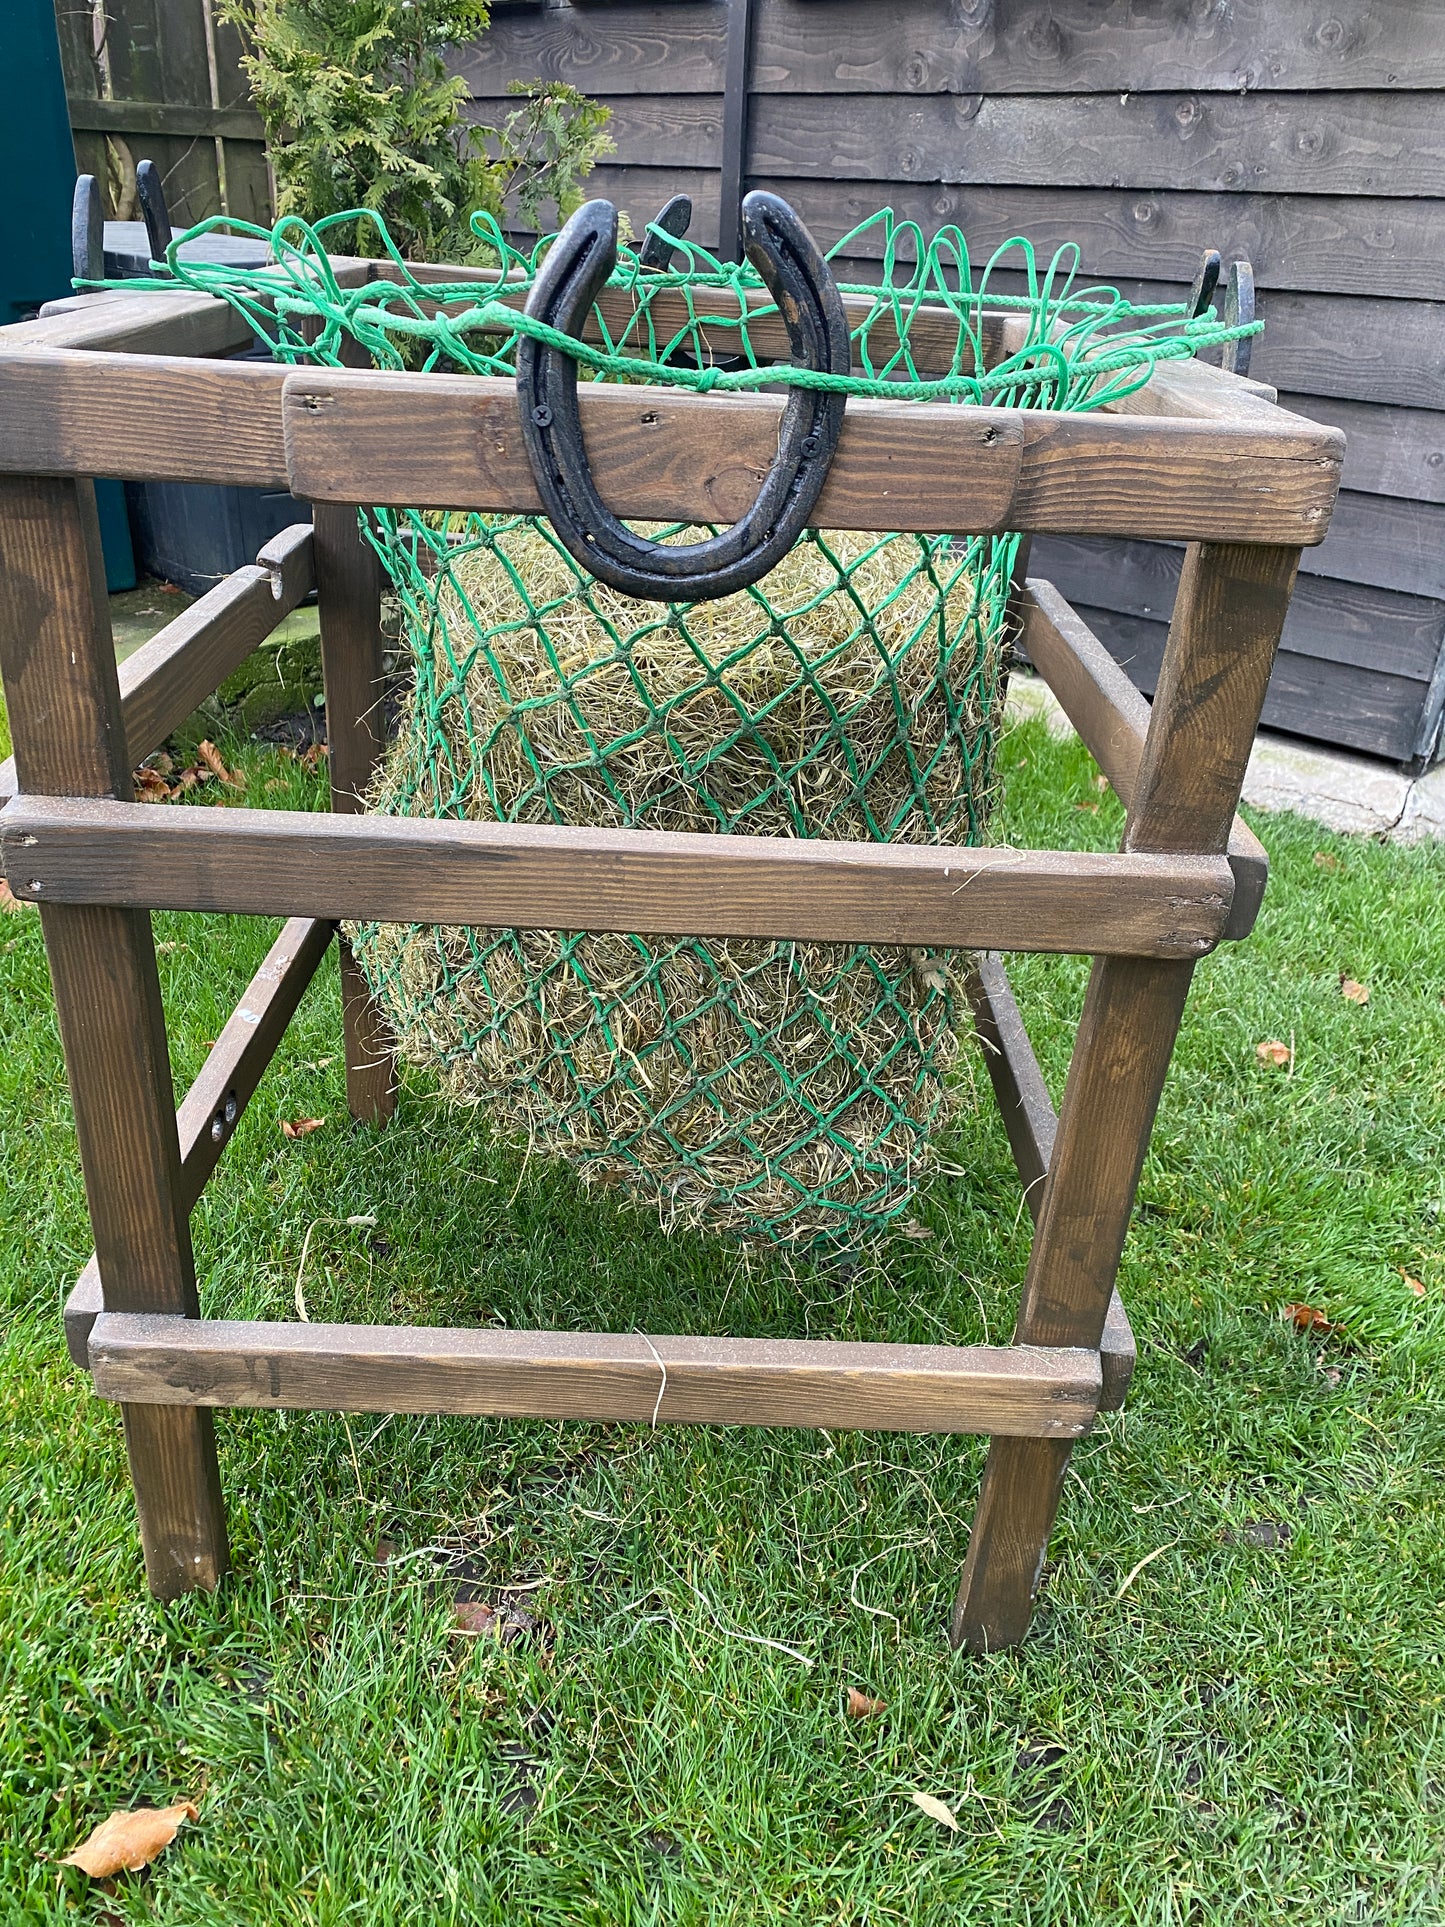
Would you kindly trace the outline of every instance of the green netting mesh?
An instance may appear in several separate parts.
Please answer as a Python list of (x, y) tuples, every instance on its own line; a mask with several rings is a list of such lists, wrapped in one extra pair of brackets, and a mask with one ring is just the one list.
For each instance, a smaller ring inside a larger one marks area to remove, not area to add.
[[(812, 532), (755, 588), (698, 606), (631, 601), (585, 574), (541, 518), (438, 513), (379, 507), (364, 520), (397, 593), (411, 680), (403, 724), (370, 803), (390, 814), (827, 838), (979, 843), (988, 829), (1002, 691), (1005, 606), (1018, 538)], [(906, 1207), (926, 1169), (931, 1141), (961, 1095), (955, 1067), (962, 1014), (955, 958), (899, 948), (365, 924), (351, 932), (358, 957), (404, 1051), (533, 1147), (654, 1200), (672, 1221), (705, 1222), (769, 1241), (860, 1240)], [(752, 332), (775, 308), (756, 273), (679, 242), (680, 266), (656, 273), (623, 248), (592, 342), (571, 341), (517, 313), (546, 243), (524, 256), (482, 219), (507, 285), (418, 279), (379, 233), (384, 280), (343, 290), (324, 256), (327, 223), (282, 222), (270, 236), (274, 264), (250, 272), (167, 257), (171, 274), (235, 303), (281, 359), (335, 364), (354, 342), (378, 365), (510, 376), (522, 331), (567, 349), (598, 379), (647, 381), (722, 392), (803, 383), (861, 394), (1058, 409), (1091, 408), (1144, 382), (1155, 363), (1240, 333), (1176, 308), (1132, 309), (1108, 289), (1075, 294), (1067, 250), (1041, 274), (1025, 242), (1026, 297), (995, 297), (954, 229), (931, 240), (882, 214), (883, 271), (858, 319), (854, 377), (830, 377), (760, 359)], [(1023, 313), (1025, 345), (992, 368), (984, 358), (984, 307)], [(928, 369), (914, 360), (914, 317), (930, 307)], [(645, 531), (694, 540), (699, 530)]]

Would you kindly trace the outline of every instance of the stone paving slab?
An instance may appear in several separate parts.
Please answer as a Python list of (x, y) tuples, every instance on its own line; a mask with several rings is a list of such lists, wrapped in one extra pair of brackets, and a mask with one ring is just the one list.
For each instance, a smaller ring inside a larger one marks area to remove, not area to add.
[[(1352, 753), (1321, 749), (1269, 731), (1261, 731), (1255, 742), (1243, 791), (1244, 801), (1266, 811), (1294, 811), (1330, 829), (1405, 843), (1431, 838), (1445, 839), (1445, 763), (1412, 780), (1388, 763)], [(1014, 671), (1010, 683), (1008, 711), (1017, 717), (1040, 716), (1057, 738), (1074, 733), (1055, 696), (1038, 677)]]

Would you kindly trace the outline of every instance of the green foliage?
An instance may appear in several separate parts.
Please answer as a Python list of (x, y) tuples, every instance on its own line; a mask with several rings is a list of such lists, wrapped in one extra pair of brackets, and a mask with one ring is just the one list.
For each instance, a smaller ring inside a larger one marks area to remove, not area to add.
[[(375, 211), (409, 258), (467, 261), (476, 247), (469, 220), (477, 212), (514, 216), (541, 228), (543, 207), (553, 202), (564, 219), (580, 200), (580, 182), (612, 144), (605, 131), (610, 111), (562, 83), (513, 83), (520, 103), (499, 129), (470, 124), (462, 117), (467, 85), (447, 75), (443, 48), (478, 37), (489, 25), (487, 0), (221, 0), (221, 17), (240, 30), (247, 46), (244, 62), (266, 131), (277, 190), (277, 215), (296, 213), (313, 220), (357, 207)], [(361, 223), (352, 245), (359, 253), (375, 251), (375, 236)]]

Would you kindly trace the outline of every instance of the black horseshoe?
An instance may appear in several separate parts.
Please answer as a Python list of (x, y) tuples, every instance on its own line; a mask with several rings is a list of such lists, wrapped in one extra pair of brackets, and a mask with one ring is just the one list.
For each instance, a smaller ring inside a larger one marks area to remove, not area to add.
[[(564, 546), (593, 576), (626, 594), (661, 601), (701, 601), (728, 595), (759, 580), (786, 554), (802, 530), (823, 486), (840, 431), (846, 398), (842, 393), (792, 388), (781, 417), (778, 452), (753, 505), (742, 519), (711, 539), (677, 547), (633, 535), (603, 504), (590, 472), (578, 414), (576, 361), (524, 335), (517, 350), (517, 392), (523, 438), (542, 505)], [(772, 194), (754, 191), (742, 203), (744, 246), (783, 316), (796, 364), (846, 375), (850, 364), (849, 327), (835, 280), (807, 230), (787, 203)], [(578, 208), (552, 246), (529, 296), (525, 313), (576, 336), (616, 261), (617, 215), (614, 205), (599, 199)]]
[(1222, 263), (1220, 253), (1212, 248), (1204, 251), (1199, 269), (1187, 301), (1188, 310), (1191, 318), (1199, 318), (1210, 308), (1220, 276)]
[(674, 250), (662, 237), (663, 233), (678, 239), (685, 235), (693, 213), (693, 203), (688, 195), (679, 194), (670, 198), (650, 225), (650, 230), (639, 253), (639, 264), (644, 270), (661, 271), (670, 266)]
[(80, 281), (99, 281), (105, 278), (103, 205), (96, 177), (83, 173), (77, 179), (73, 197), (71, 231), (73, 278)]
[[(1231, 265), (1226, 290), (1223, 318), (1226, 326), (1235, 326), (1252, 322), (1255, 317), (1255, 296), (1252, 266), (1249, 261), (1236, 260)], [(1221, 364), (1225, 370), (1243, 376), (1248, 376), (1254, 337), (1244, 336), (1225, 342)]]

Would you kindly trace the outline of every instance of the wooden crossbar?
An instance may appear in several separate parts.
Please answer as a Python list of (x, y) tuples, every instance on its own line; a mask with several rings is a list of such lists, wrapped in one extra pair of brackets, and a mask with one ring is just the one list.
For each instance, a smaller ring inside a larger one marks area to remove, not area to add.
[(1228, 911), (1234, 880), (1223, 857), (931, 847), (272, 811), (168, 809), (104, 800), (20, 796), (0, 816), (0, 849), (15, 897), (43, 902), (446, 924), (788, 939), (1192, 958), (1214, 948)]
[(88, 1353), (96, 1392), (127, 1403), (578, 1418), (666, 1423), (728, 1423), (1073, 1438), (1088, 1430), (1100, 1397), (1098, 1355), (1088, 1350), (859, 1344), (781, 1340), (196, 1320), (164, 1316), (104, 1313), (94, 1324)]
[[(502, 379), (319, 369), (71, 350), (9, 352), (0, 336), (0, 471), (212, 481), (291, 490), (306, 499), (530, 512), (539, 503), (519, 430), (515, 385)], [(1342, 434), (1280, 413), (1279, 423), (1041, 412), (853, 399), (816, 516), (820, 526), (952, 532), (996, 529), (1309, 545), (1326, 534), (1343, 455)], [(666, 388), (585, 384), (579, 405), (591, 463), (616, 514), (731, 523), (750, 505), (776, 452), (780, 396), (701, 397)]]
[[(1052, 690), (1075, 729), (1126, 808), (1132, 803), (1150, 720), (1150, 706), (1106, 648), (1049, 581), (1031, 577), (1021, 599), (1022, 643), (1029, 660)], [(1231, 942), (1248, 936), (1256, 921), (1268, 879), (1268, 858), (1264, 846), (1236, 813), (1225, 854), (1235, 878), (1235, 893), (1223, 934)]]
[[(285, 925), (228, 1020), (175, 1116), (180, 1152), (180, 1202), (189, 1213), (230, 1140), (332, 938), (334, 926), (322, 919), (294, 918)], [(101, 1277), (94, 1253), (65, 1302), (64, 1317), (67, 1346), (74, 1362), (88, 1368), (87, 1344), (92, 1324), (103, 1308)]]
[[(261, 549), (256, 562), (227, 576), (119, 665), (118, 674), (128, 760), (133, 767), (157, 748), (315, 588), (312, 534), (309, 524), (298, 524), (281, 532)], [(0, 765), (0, 800), (13, 795), (18, 787), (13, 756)]]

